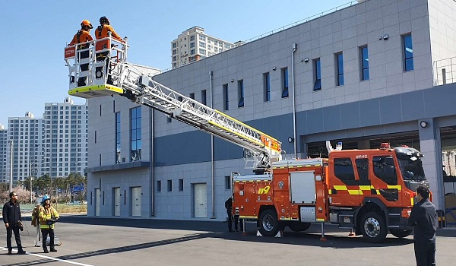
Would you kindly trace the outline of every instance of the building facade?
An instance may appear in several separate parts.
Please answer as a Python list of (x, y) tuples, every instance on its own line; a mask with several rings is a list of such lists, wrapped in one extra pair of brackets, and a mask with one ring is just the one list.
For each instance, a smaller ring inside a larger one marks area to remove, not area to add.
[[(163, 84), (246, 123), (282, 141), (282, 148), (293, 156), (302, 158), (324, 156), (326, 140), (342, 141), (344, 148), (378, 148), (381, 142), (390, 142), (393, 146), (405, 144), (419, 149), (424, 155), (423, 166), (434, 195), (433, 199), (438, 209), (443, 210), (447, 208), (445, 194), (451, 193), (445, 183), (454, 182), (454, 174), (445, 172), (443, 152), (456, 150), (456, 84), (451, 84), (451, 64), (446, 59), (456, 56), (455, 2), (451, 0), (367, 0), (281, 31), (186, 66), (157, 75), (153, 78)], [(209, 219), (224, 220), (226, 216), (224, 202), (231, 194), (229, 177), (232, 172), (251, 174), (244, 167), (241, 148), (201, 132), (165, 116), (144, 106), (140, 107), (121, 97), (89, 99), (90, 120), (89, 125), (88, 216), (110, 216), (170, 219)], [(141, 142), (141, 157), (138, 161), (131, 158)], [(116, 143), (121, 145), (121, 163), (117, 163)]]
[(43, 157), (41, 173), (48, 174), (52, 177), (65, 177), (72, 173), (78, 173), (83, 174), (87, 165), (87, 148), (88, 126), (88, 107), (86, 104), (82, 105), (75, 105), (70, 97), (66, 97), (63, 103), (46, 103), (43, 116), (44, 126), (44, 132), (42, 141), (43, 149)]
[(6, 167), (8, 162), (7, 159), (7, 148), (8, 146), (7, 131), (4, 126), (4, 125), (0, 124), (0, 183), (9, 182), (9, 174)]
[[(7, 149), (7, 162), (6, 166), (8, 179), (4, 182), (9, 182), (10, 167), (13, 166), (13, 184), (15, 185), (17, 181), (22, 181), (32, 176), (38, 176), (41, 174), (42, 150), (43, 124), (43, 119), (34, 117), (33, 113), (27, 112), (24, 117), (12, 117), (8, 118)], [(11, 165), (11, 146), (13, 149), (12, 155), (13, 157)], [(12, 146), (10, 145), (9, 141), (13, 142)]]
[(176, 40), (171, 41), (171, 51), (172, 67), (173, 69), (194, 62), (230, 49), (234, 48), (234, 44), (206, 34), (203, 28), (195, 26), (181, 33)]

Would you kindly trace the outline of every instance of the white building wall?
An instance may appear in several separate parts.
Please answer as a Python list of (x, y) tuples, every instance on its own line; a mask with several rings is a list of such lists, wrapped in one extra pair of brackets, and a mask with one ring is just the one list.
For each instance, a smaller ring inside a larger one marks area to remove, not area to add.
[(8, 146), (7, 131), (4, 126), (0, 123), (0, 182), (9, 182), (9, 172), (7, 172), (7, 164), (9, 163), (7, 160), (7, 152)]

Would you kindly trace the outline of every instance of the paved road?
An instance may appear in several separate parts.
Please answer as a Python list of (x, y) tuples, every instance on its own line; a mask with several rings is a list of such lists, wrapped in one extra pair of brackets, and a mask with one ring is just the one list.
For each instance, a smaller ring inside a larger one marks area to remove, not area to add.
[[(383, 244), (370, 244), (357, 237), (348, 237), (347, 232), (338, 230), (335, 226), (326, 226), (327, 241), (320, 241), (319, 226), (314, 225), (305, 233), (295, 233), (286, 231), (283, 238), (257, 237), (254, 224), (247, 224), (247, 236), (240, 233), (227, 233), (226, 223), (211, 221), (172, 221), (141, 219), (90, 218), (83, 216), (63, 216), (56, 227), (56, 233), (64, 245), (57, 247), (58, 253), (43, 254), (41, 247), (34, 247), (34, 229), (28, 221), (22, 239), (28, 255), (6, 255), (6, 248), (0, 248), (0, 265), (8, 266), (13, 265), (25, 266), (32, 265), (127, 265), (131, 266), (150, 265), (197, 265), (201, 266), (218, 265), (329, 265), (414, 265), (412, 236), (401, 240), (391, 236)], [(443, 229), (438, 231), (437, 248), (437, 265), (453, 265), (456, 260), (454, 249), (456, 245), (456, 230)], [(0, 240), (5, 245), (6, 232), (3, 227), (0, 231)]]

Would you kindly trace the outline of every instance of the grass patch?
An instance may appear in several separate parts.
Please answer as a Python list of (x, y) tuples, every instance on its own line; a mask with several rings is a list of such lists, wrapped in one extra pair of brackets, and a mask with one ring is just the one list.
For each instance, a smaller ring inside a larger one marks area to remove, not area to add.
[(55, 204), (54, 207), (59, 213), (87, 213), (87, 205), (73, 205), (59, 204)]

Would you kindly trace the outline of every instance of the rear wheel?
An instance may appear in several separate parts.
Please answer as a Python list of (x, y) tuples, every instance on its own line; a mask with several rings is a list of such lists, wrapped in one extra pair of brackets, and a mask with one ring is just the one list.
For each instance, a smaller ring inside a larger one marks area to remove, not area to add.
[(383, 216), (376, 212), (367, 212), (363, 217), (360, 224), (362, 233), (366, 241), (374, 243), (381, 242), (385, 239), (388, 232), (385, 220)]
[(292, 223), (294, 224), (290, 224), (289, 227), (292, 231), (297, 232), (301, 232), (307, 230), (311, 225), (311, 223)]
[(393, 235), (399, 238), (403, 238), (409, 236), (411, 234), (412, 230), (402, 230), (396, 229), (392, 229), (391, 228), (390, 233)]
[(272, 209), (266, 209), (261, 213), (260, 220), (260, 226), (259, 230), (262, 235), (267, 236), (275, 236), (277, 233), (279, 229), (279, 224), (276, 212)]

